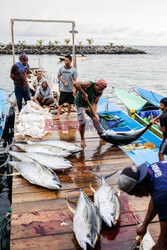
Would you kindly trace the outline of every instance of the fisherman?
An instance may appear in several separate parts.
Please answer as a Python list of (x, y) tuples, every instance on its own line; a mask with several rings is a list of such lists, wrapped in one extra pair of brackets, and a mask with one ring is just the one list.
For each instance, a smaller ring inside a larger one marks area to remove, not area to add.
[(41, 84), (45, 78), (43, 76), (41, 71), (38, 71), (37, 74), (33, 79), (31, 83), (32, 90), (31, 88), (30, 90), (33, 97), (35, 93), (37, 88), (41, 86)]
[(27, 76), (29, 67), (28, 63), (28, 59), (27, 55), (23, 54), (22, 53), (19, 57), (19, 59), (20, 61), (16, 63), (12, 66), (10, 74), (10, 78), (14, 81), (15, 89), (15, 94), (17, 102), (19, 112), (21, 111), (22, 107), (22, 99), (23, 97), (26, 104), (27, 102), (27, 101), (31, 100), (30, 93), (30, 89), (27, 82)]
[(141, 238), (146, 234), (147, 228), (149, 224), (158, 213), (160, 224), (160, 234), (157, 242), (152, 249), (155, 250), (163, 250), (167, 249), (167, 162), (156, 162), (147, 167), (147, 165), (143, 164), (138, 167), (125, 167), (119, 176), (118, 181), (118, 187), (122, 190), (130, 195), (134, 195), (137, 197), (142, 197), (146, 196), (151, 195), (151, 197), (146, 215), (144, 221), (141, 226), (137, 229), (137, 233)]
[(84, 82), (74, 82), (74, 86), (78, 92), (78, 93), (76, 96), (75, 102), (77, 109), (77, 115), (79, 123), (79, 130), (81, 138), (81, 146), (84, 147), (86, 146), (84, 134), (85, 134), (85, 126), (86, 122), (84, 114), (86, 109), (88, 108), (88, 104), (86, 100), (88, 98), (89, 101), (95, 114), (96, 115), (95, 120), (99, 120), (99, 118), (97, 114), (97, 104), (99, 100), (103, 93), (103, 90), (107, 87), (107, 83), (105, 80), (101, 79), (99, 80)]
[(50, 107), (50, 103), (51, 105), (54, 101), (53, 94), (50, 86), (48, 86), (48, 84), (45, 78), (42, 83), (41, 84), (41, 85), (36, 91), (35, 95), (33, 99), (33, 101), (41, 105), (41, 106), (45, 105)]
[(78, 76), (76, 69), (74, 69), (71, 65), (72, 61), (72, 57), (70, 55), (66, 55), (68, 56), (65, 56), (65, 65), (64, 65), (59, 69), (57, 78), (61, 81), (60, 88), (60, 96), (58, 106), (58, 112), (56, 118), (57, 121), (58, 119), (59, 121), (62, 108), (62, 105), (67, 102), (68, 104), (68, 110), (67, 119), (71, 118), (70, 117), (70, 116), (72, 105), (74, 102), (74, 98), (76, 94), (76, 91), (73, 85), (73, 82), (77, 80), (77, 76)]
[[(160, 101), (160, 109), (162, 110), (162, 114), (159, 116), (150, 121), (150, 123), (155, 124), (157, 124), (160, 130), (162, 131), (163, 135), (163, 140), (160, 146), (159, 153), (158, 152), (159, 157), (159, 161), (164, 161), (164, 155), (167, 155), (167, 98), (162, 98)], [(155, 121), (158, 119), (160, 119), (160, 122)]]

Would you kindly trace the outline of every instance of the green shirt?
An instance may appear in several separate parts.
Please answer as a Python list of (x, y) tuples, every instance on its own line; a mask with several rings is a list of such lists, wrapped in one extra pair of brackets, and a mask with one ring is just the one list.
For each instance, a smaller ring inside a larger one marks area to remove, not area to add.
[[(101, 93), (97, 93), (94, 88), (95, 82), (89, 81), (90, 85), (88, 88), (83, 88), (82, 86), (82, 88), (84, 91), (88, 96), (89, 101), (91, 105), (92, 105), (96, 98), (97, 97), (101, 95)], [(77, 107), (84, 107), (84, 108), (88, 107), (88, 104), (87, 103), (80, 92), (79, 91), (75, 99), (75, 103)]]

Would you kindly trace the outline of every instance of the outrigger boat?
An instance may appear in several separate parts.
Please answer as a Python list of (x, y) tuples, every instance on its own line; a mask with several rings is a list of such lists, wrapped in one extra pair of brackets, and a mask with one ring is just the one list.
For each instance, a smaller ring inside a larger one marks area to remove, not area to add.
[[(78, 60), (82, 60), (87, 59), (87, 56), (83, 55), (76, 55), (76, 59)], [(61, 54), (60, 56), (59, 54), (59, 59), (60, 61), (64, 61), (65, 59), (66, 54), (65, 56), (65, 54)], [(73, 56), (72, 57), (73, 59)]]
[(5, 127), (7, 116), (7, 103), (6, 96), (4, 91), (0, 89), (0, 140), (2, 137), (3, 131)]
[[(143, 125), (146, 126), (149, 124), (149, 120), (153, 119), (153, 118), (158, 116), (161, 112), (158, 105), (156, 106), (152, 103), (151, 103), (144, 99), (139, 96), (134, 95), (123, 90), (117, 90), (115, 91), (118, 97), (121, 101), (127, 108), (128, 113), (132, 118), (136, 120)], [(155, 123), (154, 125), (150, 126), (150, 130), (154, 133), (161, 138), (163, 138), (163, 135), (159, 128)]]
[(158, 107), (159, 107), (160, 103), (160, 100), (165, 97), (163, 96), (158, 94), (152, 91), (147, 90), (136, 87), (133, 87), (134, 91), (138, 94), (143, 98), (154, 105)]
[[(105, 129), (109, 129), (115, 131), (119, 131), (124, 132), (143, 128), (143, 126), (135, 120), (126, 114), (116, 106), (110, 102), (108, 101), (103, 97), (101, 97), (99, 101), (97, 111), (100, 118), (100, 122), (103, 127), (105, 127)], [(160, 138), (150, 131), (148, 129), (141, 137), (131, 144), (129, 145), (123, 146), (119, 146), (135, 163), (138, 166), (143, 163), (147, 163), (148, 165), (158, 161), (158, 152), (160, 145), (162, 141)]]

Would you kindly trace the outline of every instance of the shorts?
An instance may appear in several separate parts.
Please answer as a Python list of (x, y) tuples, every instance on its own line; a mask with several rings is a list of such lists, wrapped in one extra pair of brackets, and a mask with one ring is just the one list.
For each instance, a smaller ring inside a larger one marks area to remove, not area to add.
[(167, 155), (167, 138), (163, 139), (163, 140), (160, 146), (159, 152), (164, 155)]
[(82, 125), (86, 124), (85, 113), (85, 108), (81, 107), (77, 107), (77, 118), (81, 125), (82, 123)]
[(65, 104), (63, 103), (74, 104), (74, 99), (73, 92), (64, 92), (62, 91), (60, 92), (59, 105)]
[(161, 221), (167, 221), (167, 191), (159, 193), (157, 195), (152, 197), (154, 206), (158, 214), (160, 222)]

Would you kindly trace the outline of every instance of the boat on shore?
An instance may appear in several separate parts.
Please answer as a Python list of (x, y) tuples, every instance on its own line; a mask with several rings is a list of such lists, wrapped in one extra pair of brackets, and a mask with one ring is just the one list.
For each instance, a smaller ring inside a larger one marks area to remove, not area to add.
[[(76, 55), (76, 59), (78, 60), (82, 60), (87, 59), (87, 56), (83, 55)], [(65, 59), (66, 54), (65, 56), (65, 54), (61, 54), (60, 56), (59, 54), (59, 59), (60, 61), (64, 61)], [(73, 59), (73, 56), (72, 57)]]
[[(140, 138), (131, 144), (124, 146), (119, 146), (134, 162), (137, 166), (144, 163), (151, 164), (158, 161), (158, 152), (160, 145), (162, 141), (161, 138), (156, 135), (149, 130), (147, 130)], [(103, 97), (101, 97), (99, 101), (97, 111), (100, 118), (100, 122), (103, 127), (104, 127), (106, 123), (106, 127), (103, 129), (110, 129), (118, 132), (122, 131), (121, 132), (133, 130), (143, 128), (143, 126), (135, 120), (125, 113), (115, 105), (108, 101)]]
[(0, 89), (0, 141), (1, 139), (3, 134), (3, 130), (4, 132), (7, 116), (7, 102), (6, 95), (4, 91)]
[(133, 90), (140, 96), (149, 102), (158, 107), (159, 107), (160, 103), (160, 100), (165, 97), (163, 96), (158, 94), (152, 91), (147, 90), (139, 88), (140, 87), (133, 87)]
[[(146, 126), (149, 124), (149, 120), (153, 119), (153, 118), (158, 116), (161, 112), (158, 105), (156, 106), (152, 103), (140, 97), (133, 94), (127, 92), (123, 90), (115, 90), (116, 94), (121, 101), (126, 107), (129, 115), (134, 119), (144, 126)], [(153, 124), (150, 128), (151, 131), (162, 139), (163, 137), (163, 135), (158, 126), (159, 125)]]

